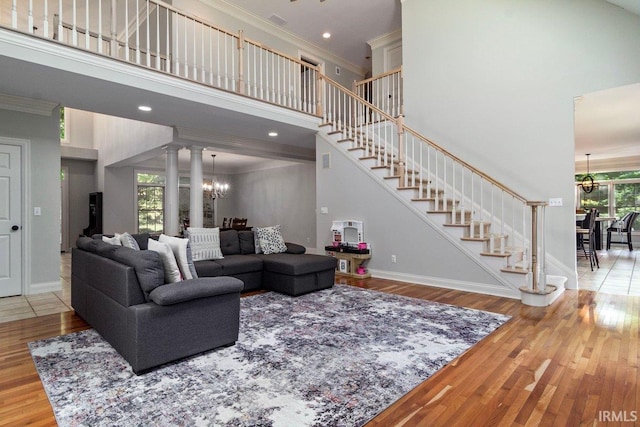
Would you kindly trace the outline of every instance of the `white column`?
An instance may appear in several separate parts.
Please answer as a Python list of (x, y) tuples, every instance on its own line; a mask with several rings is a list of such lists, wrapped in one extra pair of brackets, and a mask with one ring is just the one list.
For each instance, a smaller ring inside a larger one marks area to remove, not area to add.
[(181, 147), (173, 146), (168, 146), (166, 149), (167, 154), (166, 159), (166, 173), (165, 196), (165, 219), (164, 226), (165, 234), (176, 237), (179, 233), (179, 226), (180, 222), (179, 213), (179, 184), (178, 161), (178, 152)]
[(203, 148), (193, 146), (189, 148), (191, 152), (190, 173), (190, 227), (203, 227), (203, 194), (202, 187), (203, 183), (202, 160)]

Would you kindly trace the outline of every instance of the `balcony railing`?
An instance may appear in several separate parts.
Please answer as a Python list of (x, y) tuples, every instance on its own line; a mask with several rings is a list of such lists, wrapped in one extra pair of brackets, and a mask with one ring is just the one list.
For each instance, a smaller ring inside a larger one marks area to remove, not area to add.
[(537, 259), (539, 246), (544, 249), (544, 242), (538, 226), (536, 210), (545, 203), (530, 201), (406, 126), (403, 119), (402, 73), (400, 69), (355, 84), (353, 92), (321, 74), (318, 67), (284, 54), (245, 37), (242, 31), (233, 33), (156, 0), (12, 0), (8, 11), (7, 1), (0, 3), (0, 26), (85, 50), (219, 89), (232, 92), (320, 117), (321, 121), (376, 161), (378, 167), (388, 168), (389, 174), (400, 179), (402, 188), (415, 189), (419, 200), (432, 200), (437, 211), (450, 211), (454, 223), (471, 223), (471, 238), (488, 239), (491, 253), (522, 252), (523, 258), (519, 265), (531, 272), (530, 288), (536, 292), (539, 278), (544, 272), (544, 256), (539, 266)]
[(179, 10), (161, 1), (144, 0), (11, 0), (11, 10), (0, 10), (0, 25), (9, 28), (138, 65), (220, 89), (247, 95), (260, 100), (312, 114), (318, 114), (318, 107), (321, 101), (318, 90), (318, 67), (278, 52), (257, 42), (244, 37), (243, 32), (232, 33)]
[(396, 117), (404, 113), (403, 108), (403, 84), (402, 67), (377, 76), (354, 83), (353, 90), (359, 97), (365, 99), (378, 108), (393, 117)]

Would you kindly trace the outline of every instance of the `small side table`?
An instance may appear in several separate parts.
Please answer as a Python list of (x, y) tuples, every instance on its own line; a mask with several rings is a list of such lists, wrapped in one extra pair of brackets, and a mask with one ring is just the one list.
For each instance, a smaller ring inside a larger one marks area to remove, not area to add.
[[(339, 260), (338, 269), (335, 273), (357, 278), (368, 278), (372, 276), (368, 271), (364, 274), (358, 274), (357, 271), (358, 267), (364, 266), (371, 257), (371, 253), (364, 254), (343, 252), (328, 250), (326, 250), (326, 254), (334, 257)], [(346, 268), (340, 268), (341, 261), (346, 262)]]

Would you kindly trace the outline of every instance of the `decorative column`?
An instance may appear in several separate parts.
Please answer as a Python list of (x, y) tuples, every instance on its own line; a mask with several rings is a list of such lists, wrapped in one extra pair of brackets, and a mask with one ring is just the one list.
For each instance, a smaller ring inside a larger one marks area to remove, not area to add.
[(202, 163), (203, 147), (193, 146), (189, 148), (191, 153), (190, 164), (190, 227), (203, 227), (203, 180)]
[(168, 145), (166, 149), (167, 154), (166, 159), (166, 172), (165, 195), (165, 209), (164, 228), (165, 234), (176, 237), (179, 233), (179, 226), (180, 222), (179, 213), (179, 184), (178, 161), (178, 152), (180, 147)]

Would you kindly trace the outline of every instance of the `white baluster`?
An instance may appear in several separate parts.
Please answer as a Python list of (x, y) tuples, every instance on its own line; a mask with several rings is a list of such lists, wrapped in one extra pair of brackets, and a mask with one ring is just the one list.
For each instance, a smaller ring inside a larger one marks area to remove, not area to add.
[(28, 5), (28, 15), (27, 24), (28, 26), (27, 31), (32, 34), (33, 34), (34, 30), (33, 9), (33, 1), (29, 0)]
[(77, 46), (78, 39), (77, 36), (77, 9), (76, 0), (73, 0), (72, 21), (72, 42), (73, 46)]
[(44, 0), (44, 5), (43, 3), (44, 8), (43, 15), (43, 35), (45, 38), (49, 38), (49, 30), (48, 9), (48, 0)]
[(90, 39), (90, 30), (89, 19), (90, 15), (89, 0), (85, 0), (85, 47), (86, 49), (90, 49), (91, 40)]
[(128, 4), (129, 0), (125, 0), (125, 18), (124, 22), (125, 32), (125, 60), (128, 62), (130, 58), (129, 39), (129, 24), (128, 13), (129, 9)]
[(18, 26), (18, 17), (17, 4), (17, 0), (13, 0), (12, 3), (12, 14), (11, 12), (12, 20), (12, 28), (17, 30)]

